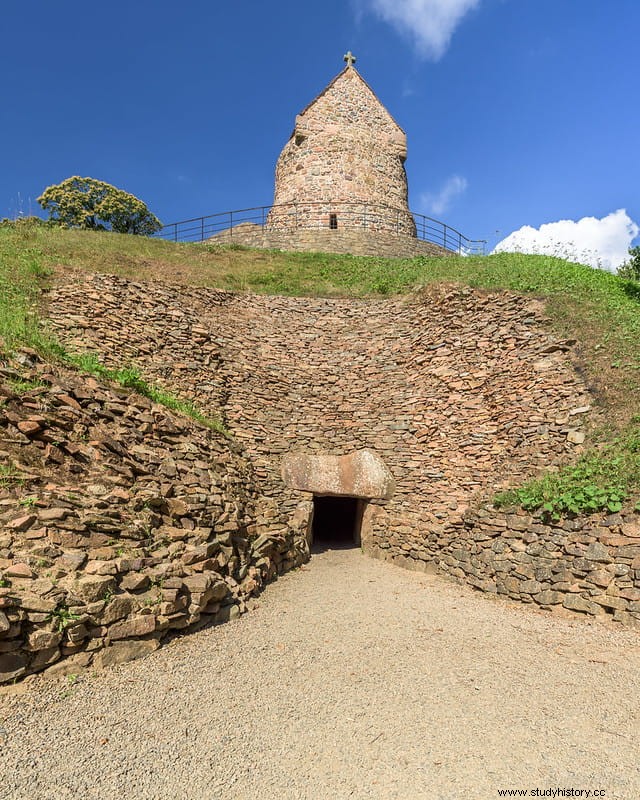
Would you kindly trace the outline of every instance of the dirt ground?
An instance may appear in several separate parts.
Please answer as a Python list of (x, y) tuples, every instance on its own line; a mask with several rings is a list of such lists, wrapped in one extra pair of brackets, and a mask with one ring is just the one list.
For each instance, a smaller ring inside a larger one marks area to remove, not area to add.
[(547, 790), (604, 790), (603, 797), (629, 800), (640, 797), (638, 676), (640, 672), (640, 634), (602, 623), (549, 613), (481, 595), (435, 576), (424, 576), (365, 558), (358, 550), (328, 550), (268, 588), (251, 612), (233, 622), (178, 639), (146, 659), (109, 670), (53, 681), (37, 677), (0, 697), (0, 799), (5, 800), (95, 800), (114, 797), (246, 800), (253, 798), (340, 800), (347, 798), (495, 799), (506, 789)]

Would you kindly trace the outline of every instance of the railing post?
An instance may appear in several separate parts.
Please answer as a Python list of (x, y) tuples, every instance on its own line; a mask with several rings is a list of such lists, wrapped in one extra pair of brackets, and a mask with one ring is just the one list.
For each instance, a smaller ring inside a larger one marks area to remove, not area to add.
[(444, 249), (447, 249), (447, 225), (443, 223), (443, 245)]
[(174, 241), (177, 242), (178, 240), (178, 223), (175, 223), (174, 226)]
[(204, 217), (202, 217), (201, 220), (201, 240), (199, 241), (203, 242), (204, 240)]
[(461, 254), (462, 246), (461, 240), (462, 236), (460, 232), (458, 235), (459, 241), (459, 246), (458, 251), (459, 255)]
[(233, 239), (233, 211), (230, 211), (230, 238)]

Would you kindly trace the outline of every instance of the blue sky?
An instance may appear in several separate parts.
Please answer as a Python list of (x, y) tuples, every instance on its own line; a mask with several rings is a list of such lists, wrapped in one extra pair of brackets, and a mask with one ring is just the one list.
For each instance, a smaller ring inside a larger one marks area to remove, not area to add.
[(113, 0), (107, 5), (68, 0), (58, 4), (34, 0), (8, 4), (2, 9), (0, 60), (3, 87), (0, 108), (0, 217), (40, 211), (35, 200), (46, 186), (76, 174), (105, 180), (140, 197), (165, 222), (272, 202), (274, 163), (292, 129), (295, 116), (344, 67), (342, 56), (350, 48), (357, 57), (357, 68), (409, 136), (408, 171), (411, 209), (440, 218), (473, 238), (487, 238), (492, 245), (524, 227), (589, 218), (579, 226), (567, 225), (519, 233), (520, 241), (573, 242), (584, 251), (598, 250), (602, 261), (620, 260), (637, 231), (633, 221), (640, 221), (639, 95), (640, 55), (640, 1), (631, 0), (326, 0), (322, 3), (250, 2), (221, 3), (208, 0)]

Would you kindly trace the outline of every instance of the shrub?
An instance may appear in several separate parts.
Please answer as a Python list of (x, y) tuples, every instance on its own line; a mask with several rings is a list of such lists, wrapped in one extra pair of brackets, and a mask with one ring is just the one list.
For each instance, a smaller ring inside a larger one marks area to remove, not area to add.
[(50, 213), (50, 219), (55, 221), (63, 227), (99, 230), (109, 230), (120, 233), (151, 235), (162, 227), (161, 222), (151, 213), (143, 202), (134, 196), (107, 183), (89, 177), (85, 178), (73, 176), (56, 185), (49, 186), (38, 199), (42, 208)]
[(628, 249), (631, 259), (620, 266), (617, 272), (620, 277), (637, 281), (640, 281), (640, 246), (636, 246)]

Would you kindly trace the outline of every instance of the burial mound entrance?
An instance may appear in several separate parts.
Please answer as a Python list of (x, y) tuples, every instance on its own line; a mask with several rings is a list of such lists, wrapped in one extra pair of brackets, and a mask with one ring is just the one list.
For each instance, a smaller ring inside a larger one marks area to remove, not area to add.
[(320, 549), (353, 547), (360, 545), (362, 520), (366, 501), (355, 497), (315, 495), (313, 499), (312, 536), (311, 540), (314, 548)]
[(395, 489), (394, 477), (376, 452), (364, 449), (343, 455), (290, 453), (284, 457), (282, 464), (282, 477), (287, 488), (310, 494), (312, 502), (304, 501), (302, 513), (307, 516), (307, 538), (309, 545), (316, 549), (361, 546), (361, 531), (366, 508), (370, 500), (387, 499), (393, 496)]

